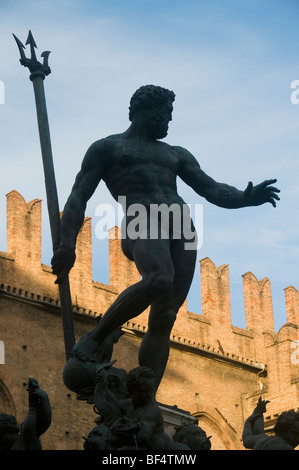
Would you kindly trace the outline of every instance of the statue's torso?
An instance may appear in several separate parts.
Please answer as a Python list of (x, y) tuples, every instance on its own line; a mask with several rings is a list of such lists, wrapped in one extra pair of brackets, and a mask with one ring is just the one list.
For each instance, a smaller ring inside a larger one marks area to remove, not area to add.
[(177, 150), (167, 144), (160, 142), (147, 142), (136, 139), (125, 139), (120, 136), (114, 136), (109, 138), (109, 147), (110, 151), (106, 159), (105, 169), (103, 179), (112, 195), (116, 200), (121, 196), (126, 196), (127, 205), (137, 203), (146, 205), (166, 203), (171, 204), (175, 203), (180, 204), (184, 203), (177, 193), (176, 179), (179, 168), (179, 158)]
[(278, 436), (270, 436), (264, 435), (266, 436), (262, 437), (254, 447), (253, 450), (294, 450), (292, 446), (285, 441), (285, 440)]

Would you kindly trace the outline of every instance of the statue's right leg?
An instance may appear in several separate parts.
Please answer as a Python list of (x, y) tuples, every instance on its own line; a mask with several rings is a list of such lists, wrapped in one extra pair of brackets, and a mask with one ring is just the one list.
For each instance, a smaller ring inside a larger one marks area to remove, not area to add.
[(137, 268), (141, 275), (141, 280), (137, 283), (129, 287), (121, 293), (109, 308), (94, 329), (85, 336), (74, 346), (73, 351), (81, 359), (85, 360), (95, 353), (99, 345), (103, 342), (104, 338), (114, 330), (141, 313), (157, 298), (167, 291), (173, 286), (174, 272), (170, 251), (169, 240), (164, 240), (139, 239), (128, 242), (132, 259), (134, 259)]

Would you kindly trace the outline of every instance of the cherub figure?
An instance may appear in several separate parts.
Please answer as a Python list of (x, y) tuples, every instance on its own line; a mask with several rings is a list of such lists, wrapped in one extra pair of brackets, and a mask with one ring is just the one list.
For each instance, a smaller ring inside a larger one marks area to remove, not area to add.
[(245, 448), (256, 450), (292, 450), (299, 445), (299, 413), (292, 410), (281, 413), (278, 417), (274, 429), (275, 435), (273, 436), (266, 435), (264, 431), (264, 420), (263, 416), (266, 410), (266, 405), (270, 402), (259, 397), (257, 405), (252, 414), (245, 422), (243, 433), (243, 444)]
[(106, 370), (104, 368), (101, 372), (102, 380), (97, 391), (101, 390), (102, 398), (95, 401), (98, 411), (106, 416), (105, 423), (109, 422), (110, 429), (112, 436), (110, 443), (112, 447), (120, 449), (128, 449), (169, 450), (191, 450), (186, 445), (172, 441), (170, 437), (165, 433), (162, 413), (154, 398), (155, 385), (153, 372), (150, 368), (144, 367), (136, 367), (127, 374), (127, 387), (129, 398), (121, 399), (117, 400), (114, 394), (109, 390)]
[(179, 442), (184, 444), (188, 446), (192, 450), (211, 450), (211, 443), (210, 438), (213, 436), (207, 436), (205, 431), (201, 428), (195, 424), (184, 424), (186, 425), (176, 426), (175, 429), (175, 433), (173, 437), (174, 442)]
[(4, 413), (0, 413), (0, 450), (42, 450), (42, 448), (39, 437), (46, 432), (50, 425), (52, 416), (51, 408), (47, 393), (40, 388), (37, 380), (33, 378), (29, 378), (27, 388), (29, 400), (29, 408), (27, 416), (19, 428), (16, 419), (14, 416)]

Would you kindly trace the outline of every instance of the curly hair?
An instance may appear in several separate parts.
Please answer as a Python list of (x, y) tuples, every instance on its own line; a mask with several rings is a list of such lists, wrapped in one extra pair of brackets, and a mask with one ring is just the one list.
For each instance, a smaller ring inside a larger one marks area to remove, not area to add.
[(1, 437), (6, 433), (18, 434), (19, 432), (19, 426), (17, 425), (15, 417), (9, 414), (4, 413), (0, 413), (0, 437)]
[(151, 368), (145, 367), (136, 367), (129, 372), (127, 378), (127, 389), (130, 394), (136, 387), (139, 383), (141, 378), (155, 379), (154, 378), (154, 374)]
[(277, 421), (274, 427), (274, 431), (275, 433), (280, 435), (284, 433), (289, 430), (289, 428), (293, 426), (294, 423), (298, 421), (299, 423), (299, 414), (298, 410), (297, 412), (290, 410), (282, 413), (278, 416)]
[(159, 86), (151, 85), (146, 85), (140, 87), (133, 95), (130, 101), (129, 112), (129, 118), (131, 122), (136, 112), (141, 109), (150, 109), (157, 104), (162, 103), (166, 103), (170, 101), (172, 103), (175, 99), (175, 95), (173, 91), (164, 88)]

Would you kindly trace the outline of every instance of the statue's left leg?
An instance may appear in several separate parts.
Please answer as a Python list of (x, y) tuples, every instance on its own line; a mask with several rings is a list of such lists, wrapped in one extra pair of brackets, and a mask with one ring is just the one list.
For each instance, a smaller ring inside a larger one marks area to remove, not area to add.
[(172, 287), (165, 292), (157, 299), (152, 302), (149, 317), (148, 330), (144, 337), (139, 350), (139, 365), (152, 368), (155, 376), (156, 391), (164, 374), (168, 359), (170, 346), (170, 335), (177, 313), (187, 297), (192, 281), (194, 273), (196, 260), (196, 250), (185, 250), (184, 240), (173, 240), (171, 246), (171, 253), (174, 270), (174, 279)]

